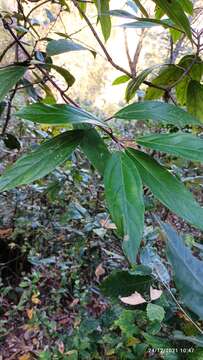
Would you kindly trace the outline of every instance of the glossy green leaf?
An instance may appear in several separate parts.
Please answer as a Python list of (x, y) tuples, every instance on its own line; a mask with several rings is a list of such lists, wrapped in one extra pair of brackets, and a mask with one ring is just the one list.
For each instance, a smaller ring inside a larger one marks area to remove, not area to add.
[(160, 20), (165, 14), (164, 10), (161, 8), (159, 7), (161, 6), (156, 5), (155, 8), (155, 18)]
[(182, 7), (184, 11), (190, 15), (194, 14), (193, 13), (193, 4), (191, 0), (178, 0), (178, 1)]
[(95, 129), (88, 129), (84, 131), (84, 135), (82, 140), (80, 144), (80, 146), (83, 151), (93, 166), (98, 170), (101, 175), (103, 175), (108, 161), (111, 155), (108, 149), (103, 140)]
[(138, 18), (137, 16), (137, 21), (133, 22), (125, 23), (120, 25), (121, 27), (128, 28), (151, 28), (157, 26), (163, 26), (163, 27), (175, 29), (181, 31), (180, 29), (176, 27), (170, 19), (159, 20), (150, 18)]
[(148, 319), (153, 322), (154, 321), (159, 321), (159, 322), (163, 321), (165, 314), (164, 308), (161, 306), (151, 303), (150, 302), (147, 306), (146, 310)]
[(187, 107), (188, 111), (200, 121), (203, 122), (203, 85), (196, 81), (197, 80), (192, 80), (191, 82), (190, 80), (187, 90)]
[(138, 151), (134, 149), (128, 149), (128, 153), (130, 157), (134, 160), (143, 181), (150, 189), (154, 195), (156, 197), (167, 207), (172, 211), (192, 225), (202, 230), (203, 230), (203, 209), (195, 200), (191, 192), (174, 176), (167, 170), (156, 161), (148, 155), (142, 152)]
[(190, 68), (189, 73), (190, 77), (194, 80), (200, 81), (203, 74), (203, 62), (201, 58), (195, 54), (190, 54), (192, 55), (187, 55), (180, 59), (178, 65), (186, 70), (188, 70), (188, 68)]
[(140, 86), (147, 77), (153, 70), (153, 69), (158, 66), (155, 66), (148, 68), (144, 70), (140, 73), (138, 75), (135, 79), (130, 80), (126, 89), (125, 98), (128, 103), (134, 96), (135, 96), (136, 92), (139, 88)]
[(136, 81), (137, 80), (133, 79), (129, 81), (126, 88), (125, 94), (125, 98), (126, 102), (129, 102), (135, 95), (137, 90), (137, 86)]
[(119, 85), (126, 82), (130, 80), (130, 77), (126, 75), (122, 75), (118, 77), (113, 81), (112, 85)]
[(35, 103), (37, 104), (32, 104), (24, 108), (15, 114), (24, 119), (33, 121), (38, 123), (42, 123), (57, 126), (64, 126), (70, 124), (75, 124), (84, 123), (101, 126), (103, 127), (107, 127), (107, 125), (98, 119), (92, 114), (81, 109), (68, 105), (64, 104), (46, 105), (48, 104)]
[(174, 124), (175, 126), (184, 127), (187, 125), (199, 125), (202, 123), (185, 111), (178, 107), (173, 105), (161, 102), (151, 101), (143, 101), (145, 102), (134, 103), (127, 106), (117, 112), (113, 117), (126, 120), (140, 120), (144, 121), (151, 120), (170, 124)]
[(180, 37), (181, 38), (183, 34), (181, 32), (174, 29), (170, 29), (170, 33), (173, 43), (176, 44), (179, 39), (180, 41)]
[(65, 80), (68, 86), (69, 87), (70, 87), (74, 84), (75, 80), (74, 76), (66, 69), (60, 66), (55, 65), (51, 64), (51, 68), (52, 68), (60, 74)]
[(133, 275), (128, 272), (129, 271), (121, 270), (115, 270), (103, 281), (100, 287), (101, 290), (104, 295), (113, 299), (118, 300), (119, 296), (129, 296), (136, 291), (143, 294), (145, 292), (149, 293), (150, 286), (151, 282), (151, 277), (147, 275), (143, 276), (139, 275)]
[(105, 192), (107, 203), (112, 219), (115, 223), (119, 234), (123, 239), (123, 248), (126, 255), (132, 264), (136, 264), (136, 257), (140, 244), (144, 227), (144, 205), (142, 185), (139, 173), (133, 161), (123, 152), (118, 152), (113, 154), (108, 162), (104, 175)]
[(167, 256), (172, 266), (173, 271), (176, 285), (179, 291), (183, 301), (185, 305), (198, 315), (200, 319), (203, 319), (203, 309), (202, 305), (203, 301), (203, 262), (193, 255), (191, 250), (185, 245), (183, 240), (172, 227), (168, 224), (160, 223), (166, 236), (168, 241), (167, 246)]
[(178, 0), (153, 0), (168, 16), (172, 21), (185, 31), (186, 34), (191, 41), (192, 39), (192, 35), (189, 21), (187, 17), (184, 12), (183, 8)]
[(189, 76), (185, 76), (183, 80), (179, 83), (177, 85), (175, 89), (176, 93), (176, 95), (177, 103), (181, 106), (186, 106), (187, 96), (187, 91), (190, 80), (190, 78)]
[[(184, 70), (181, 69), (174, 65), (168, 65), (158, 73), (160, 74), (152, 80), (152, 84), (155, 85), (165, 88), (167, 88), (174, 84), (182, 75), (184, 71)], [(155, 100), (161, 98), (164, 94), (164, 90), (158, 89), (154, 87), (148, 87), (147, 92), (146, 90), (145, 100)]]
[(73, 131), (69, 131), (61, 134), (57, 136), (52, 139), (47, 141), (41, 145), (34, 151), (29, 154), (22, 157), (16, 161), (16, 163), (7, 169), (0, 178), (0, 191), (3, 191), (11, 189), (19, 185), (28, 184), (38, 179), (43, 177), (55, 169), (55, 168), (66, 160), (74, 150), (80, 142), (82, 137), (82, 132), (78, 130)]
[(164, 152), (172, 154), (183, 157), (190, 160), (196, 161), (203, 162), (203, 139), (200, 138), (191, 134), (184, 133), (178, 132), (180, 133), (162, 134), (156, 134), (144, 136), (137, 139), (137, 143), (143, 146), (148, 147), (155, 150)]
[(64, 39), (60, 39), (58, 40), (53, 40), (49, 41), (47, 46), (46, 51), (48, 56), (52, 56), (68, 52), (73, 51), (89, 50), (87, 48), (70, 40)]
[(190, 68), (188, 75), (184, 77), (182, 81), (177, 84), (176, 89), (176, 95), (178, 103), (182, 106), (185, 106), (187, 102), (187, 94), (188, 86), (190, 82), (191, 79), (196, 80), (200, 82), (202, 75), (202, 62), (200, 58), (198, 56), (196, 59), (196, 55), (187, 55), (182, 58), (178, 64), (178, 66), (180, 66), (186, 70)]
[(27, 69), (26, 67), (18, 65), (14, 66), (9, 66), (4, 68), (0, 68), (0, 101), (3, 100), (6, 95), (13, 87), (23, 76), (25, 73)]
[(107, 41), (110, 35), (111, 31), (111, 18), (109, 14), (109, 0), (94, 0), (94, 2), (97, 8), (98, 14), (98, 19), (100, 23), (102, 31), (105, 41)]

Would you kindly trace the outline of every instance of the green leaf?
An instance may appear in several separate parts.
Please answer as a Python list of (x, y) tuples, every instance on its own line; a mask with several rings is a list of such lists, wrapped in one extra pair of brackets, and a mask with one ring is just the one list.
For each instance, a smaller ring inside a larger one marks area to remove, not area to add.
[(128, 11), (117, 9), (113, 10), (112, 10), (108, 13), (112, 16), (125, 18), (132, 19), (136, 19), (137, 17), (133, 14), (129, 13)]
[(100, 23), (102, 31), (105, 41), (107, 41), (110, 35), (111, 31), (111, 18), (109, 14), (109, 0), (94, 0), (94, 2), (97, 8), (98, 12), (98, 20)]
[(192, 39), (192, 35), (189, 21), (183, 10), (183, 8), (178, 0), (153, 0), (169, 17), (172, 21), (185, 31), (186, 34), (191, 41)]
[(190, 113), (202, 122), (203, 122), (203, 85), (198, 82), (194, 80), (193, 80), (189, 82), (189, 83), (187, 91), (187, 108)]
[(112, 219), (116, 224), (119, 235), (123, 237), (123, 249), (130, 262), (135, 265), (136, 261), (136, 257), (140, 244), (143, 233), (144, 225), (144, 205), (142, 185), (139, 173), (134, 163), (125, 153), (119, 152), (113, 154), (108, 162), (104, 175), (105, 192), (107, 203)]
[(130, 78), (130, 77), (126, 75), (122, 75), (118, 77), (113, 81), (112, 85), (118, 85), (126, 82), (131, 79)]
[(111, 155), (107, 147), (97, 131), (93, 129), (89, 129), (84, 131), (84, 135), (80, 145), (81, 148), (87, 157), (94, 167), (98, 170), (101, 175), (103, 175), (108, 161)]
[(179, 3), (182, 7), (184, 11), (190, 15), (194, 14), (193, 13), (193, 4), (191, 0), (178, 0)]
[(167, 246), (167, 256), (172, 266), (176, 285), (185, 304), (189, 308), (198, 315), (200, 319), (203, 319), (203, 309), (202, 305), (203, 301), (203, 262), (194, 256), (189, 248), (185, 245), (183, 240), (172, 227), (168, 224), (161, 223), (163, 230), (166, 235), (168, 241)]
[(186, 70), (190, 67), (190, 70), (187, 76), (185, 76), (183, 80), (177, 84), (176, 89), (176, 94), (177, 100), (180, 105), (185, 106), (187, 101), (187, 94), (188, 86), (190, 82), (191, 78), (200, 82), (202, 75), (202, 62), (200, 58), (198, 56), (196, 59), (196, 55), (187, 55), (182, 58), (178, 64), (178, 66), (180, 66)]
[(134, 149), (128, 149), (128, 153), (134, 161), (140, 173), (141, 177), (143, 181), (150, 189), (155, 196), (167, 207), (176, 214), (184, 219), (191, 224), (203, 230), (203, 209), (195, 200), (192, 195), (180, 181), (175, 177), (167, 170), (156, 161), (148, 155), (142, 152), (138, 151)]
[(42, 123), (57, 126), (64, 126), (70, 124), (74, 124), (85, 123), (105, 127), (107, 127), (107, 125), (98, 119), (92, 114), (81, 109), (69, 105), (63, 104), (48, 105), (48, 104), (35, 103), (28, 106), (16, 113), (17, 116), (27, 120), (33, 121), (38, 123)]
[(65, 80), (68, 85), (68, 87), (70, 87), (74, 84), (75, 80), (74, 76), (66, 69), (56, 65), (50, 64), (51, 68), (52, 68), (60, 74)]
[(143, 146), (151, 148), (155, 150), (173, 154), (177, 156), (180, 156), (190, 160), (196, 161), (203, 162), (203, 139), (200, 138), (191, 134), (179, 132), (180, 133), (162, 134), (157, 134), (144, 136), (137, 139), (137, 143)]
[(73, 51), (89, 50), (87, 48), (70, 40), (64, 39), (60, 39), (58, 40), (53, 40), (49, 41), (46, 50), (46, 52), (48, 56), (52, 56), (68, 52)]
[[(181, 69), (174, 65), (169, 65), (160, 71), (158, 76), (152, 80), (152, 84), (158, 86), (165, 88), (167, 88), (174, 84), (182, 75), (184, 71), (184, 70)], [(161, 98), (164, 94), (164, 90), (158, 89), (154, 87), (148, 87), (147, 92), (146, 90), (145, 100), (153, 100)]]
[[(173, 332), (172, 337), (175, 340), (180, 340), (187, 341), (196, 345), (199, 347), (203, 347), (203, 337), (202, 335), (192, 336), (187, 336), (182, 332), (177, 330)], [(194, 357), (194, 359), (199, 360), (201, 360), (203, 355), (203, 353), (202, 351), (199, 353), (200, 357)], [(189, 359), (193, 359), (193, 357), (189, 357)]]
[(161, 19), (165, 14), (164, 10), (162, 9), (157, 5), (155, 7), (155, 18), (157, 19)]
[(128, 102), (135, 96), (137, 88), (136, 80), (135, 79), (131, 79), (133, 80), (130, 80), (126, 88), (125, 94), (125, 98), (126, 102)]
[(153, 69), (158, 66), (153, 66), (151, 67), (146, 69), (140, 73), (139, 74), (135, 79), (130, 80), (130, 81), (127, 86), (125, 96), (126, 101), (128, 102), (134, 97), (136, 92), (139, 88), (140, 86), (146, 78), (153, 70)]
[(52, 355), (50, 351), (42, 351), (44, 352), (40, 352), (39, 355), (39, 360), (51, 360)]
[(175, 126), (184, 127), (187, 125), (199, 125), (201, 124), (197, 119), (193, 117), (188, 113), (176, 106), (169, 104), (161, 102), (151, 101), (143, 101), (145, 102), (134, 103), (127, 106), (117, 112), (113, 117), (126, 120), (144, 120), (142, 121), (152, 120), (170, 124), (174, 124)]
[(118, 300), (119, 296), (123, 297), (124, 296), (129, 296), (136, 291), (142, 294), (146, 292), (146, 293), (150, 293), (149, 292), (151, 281), (151, 277), (147, 275), (146, 276), (134, 275), (131, 274), (127, 271), (118, 270), (114, 270), (102, 283), (100, 287), (101, 290), (104, 295), (113, 299)]
[(41, 99), (41, 103), (48, 104), (55, 104), (56, 102), (56, 100), (53, 93), (51, 89), (47, 84), (44, 83), (39, 85), (44, 91), (46, 95), (46, 96), (42, 101)]
[(185, 76), (183, 80), (177, 84), (176, 89), (175, 87), (176, 92), (176, 96), (178, 104), (182, 106), (186, 106), (187, 97), (187, 93), (188, 85), (190, 81), (190, 77), (189, 76)]
[(174, 44), (177, 43), (177, 42), (181, 37), (183, 34), (181, 32), (174, 29), (170, 29), (170, 34), (172, 38)]
[(41, 145), (34, 151), (29, 154), (24, 156), (19, 159), (16, 163), (6, 170), (0, 178), (0, 191), (3, 191), (11, 189), (19, 185), (28, 184), (38, 179), (43, 177), (49, 173), (66, 160), (67, 160), (70, 155), (80, 142), (82, 137), (83, 132), (77, 130), (65, 132), (57, 136), (52, 139), (47, 141)]
[(170, 28), (174, 29), (178, 31), (182, 31), (180, 29), (176, 27), (170, 19), (159, 20), (150, 18), (140, 18), (136, 17), (137, 21), (133, 22), (125, 23), (120, 25), (120, 27), (129, 28), (151, 28), (157, 26), (162, 26), (166, 28)]
[(121, 314), (118, 319), (114, 322), (115, 325), (119, 327), (123, 334), (125, 334), (126, 337), (132, 337), (139, 334), (139, 328), (135, 325), (136, 315), (135, 311), (131, 310), (123, 310)]
[(165, 314), (164, 308), (161, 306), (151, 303), (149, 303), (146, 308), (147, 314), (148, 319), (153, 322), (153, 321), (157, 321), (162, 322), (164, 318)]
[(146, 10), (142, 4), (141, 4), (140, 0), (133, 0), (141, 12), (145, 17), (149, 17), (149, 16)]
[(148, 29), (158, 26), (162, 25), (160, 24), (156, 24), (155, 22), (145, 21), (138, 21), (134, 22), (126, 23), (119, 25), (119, 26), (123, 28), (130, 28), (134, 29), (132, 28), (139, 29), (145, 29), (146, 27), (146, 29), (150, 28)]
[[(85, 13), (87, 8), (87, 3), (83, 2), (81, 2), (78, 4), (81, 10)], [(81, 13), (80, 12), (81, 19), (83, 17)]]
[(13, 87), (23, 76), (25, 73), (27, 69), (26, 67), (18, 65), (14, 66), (10, 66), (3, 68), (0, 69), (0, 101), (4, 99), (5, 96)]
[(200, 57), (192, 54), (191, 55), (187, 55), (182, 58), (181, 59), (178, 64), (178, 65), (186, 70), (189, 68), (190, 68), (189, 73), (190, 77), (194, 80), (200, 81), (203, 73), (203, 63)]
[(161, 337), (153, 336), (147, 333), (143, 332), (143, 335), (148, 344), (155, 349), (158, 349), (171, 348), (171, 347), (168, 341), (165, 339)]

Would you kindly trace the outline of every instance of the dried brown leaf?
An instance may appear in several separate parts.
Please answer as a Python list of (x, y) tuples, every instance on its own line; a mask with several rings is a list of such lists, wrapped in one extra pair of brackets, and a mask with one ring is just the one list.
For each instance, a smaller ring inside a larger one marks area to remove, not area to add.
[(121, 297), (120, 300), (124, 303), (130, 305), (137, 305), (141, 304), (146, 303), (146, 301), (142, 296), (140, 293), (136, 292), (131, 295), (127, 297)]

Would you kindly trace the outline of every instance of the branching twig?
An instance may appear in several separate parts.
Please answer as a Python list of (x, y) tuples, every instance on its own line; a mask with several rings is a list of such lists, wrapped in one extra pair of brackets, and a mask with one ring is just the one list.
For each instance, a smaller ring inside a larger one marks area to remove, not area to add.
[(9, 100), (8, 101), (7, 108), (7, 112), (6, 116), (5, 123), (2, 130), (1, 136), (4, 136), (8, 125), (11, 117), (11, 111), (12, 103), (16, 93), (18, 86), (18, 84), (16, 84), (16, 85), (10, 96)]
[[(56, 83), (48, 73), (47, 71), (38, 65), (36, 63), (36, 68), (45, 76), (47, 77), (49, 81), (58, 91), (66, 103), (70, 103), (75, 106), (78, 107), (78, 104), (73, 101)], [(28, 60), (32, 60), (32, 58), (28, 51), (26, 49), (22, 44), (11, 28), (9, 24), (7, 23), (5, 19), (2, 19), (4, 27), (8, 30), (12, 37), (13, 37), (25, 54), (27, 56)]]
[(73, 3), (83, 17), (90, 29), (94, 36), (104, 53), (108, 61), (109, 62), (110, 62), (113, 67), (129, 76), (130, 77), (132, 77), (132, 74), (128, 71), (119, 65), (115, 63), (110, 55), (107, 50), (97, 33), (94, 28), (90, 21), (84, 12), (83, 12), (78, 3), (76, 0), (72, 0)]
[[(73, 3), (86, 22), (95, 38), (103, 51), (105, 56), (106, 56), (107, 61), (116, 69), (127, 75), (131, 78), (134, 78), (134, 74), (133, 74), (114, 62), (114, 61), (111, 56), (108, 52), (106, 48), (96, 31), (88, 18), (81, 8), (76, 0), (72, 0)], [(168, 97), (170, 97), (174, 104), (176, 104), (175, 101), (171, 95), (169, 90), (161, 86), (156, 85), (151, 83), (151, 82), (144, 80), (146, 81), (143, 81), (144, 84), (149, 86), (152, 87), (162, 90), (166, 93)]]

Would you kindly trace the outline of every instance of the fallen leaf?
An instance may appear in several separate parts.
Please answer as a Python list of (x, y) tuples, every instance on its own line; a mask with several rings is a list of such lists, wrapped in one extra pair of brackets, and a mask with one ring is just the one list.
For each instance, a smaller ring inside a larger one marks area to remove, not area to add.
[(100, 277), (105, 274), (105, 270), (102, 266), (102, 264), (99, 264), (96, 269), (95, 272), (95, 274), (97, 278), (98, 281)]
[(40, 304), (41, 302), (39, 298), (38, 299), (39, 294), (33, 294), (31, 298), (32, 303), (36, 305)]
[(76, 298), (70, 303), (69, 307), (72, 308), (76, 306), (79, 302), (80, 300), (77, 298)]
[(114, 230), (112, 229), (117, 229), (116, 225), (108, 220), (108, 217), (106, 220), (104, 219), (101, 220), (100, 223), (103, 228), (107, 229), (111, 229)]
[(124, 146), (126, 148), (130, 147), (136, 149), (138, 149), (138, 147), (135, 142), (136, 141), (124, 138), (121, 138), (120, 140)]
[(124, 303), (130, 305), (138, 305), (144, 303), (146, 303), (146, 300), (137, 292), (136, 292), (131, 295), (127, 297), (121, 297), (120, 300)]
[(30, 353), (26, 353), (28, 354), (25, 354), (21, 356), (18, 357), (18, 360), (31, 360), (31, 356)]
[(65, 349), (64, 344), (62, 341), (59, 341), (58, 344), (58, 351), (62, 354), (63, 354)]
[(8, 228), (6, 229), (0, 229), (0, 237), (5, 237), (10, 236), (13, 230), (12, 228)]
[(31, 320), (33, 316), (33, 309), (27, 309), (26, 312), (29, 319)]
[(154, 289), (151, 287), (150, 288), (150, 297), (151, 301), (156, 300), (160, 298), (163, 292), (162, 290)]

